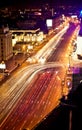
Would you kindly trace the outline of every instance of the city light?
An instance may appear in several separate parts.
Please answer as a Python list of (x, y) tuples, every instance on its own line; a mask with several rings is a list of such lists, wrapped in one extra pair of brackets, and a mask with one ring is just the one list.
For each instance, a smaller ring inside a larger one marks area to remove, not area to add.
[(6, 69), (6, 65), (3, 61), (1, 64), (0, 62), (0, 69)]
[[(74, 58), (79, 54), (82, 55), (82, 37), (79, 35), (78, 37), (79, 28), (77, 28), (78, 24), (78, 18), (76, 13), (68, 13), (69, 7), (68, 9), (66, 5), (66, 12), (65, 7), (61, 6), (56, 12), (56, 7), (52, 9), (48, 5), (48, 3), (46, 7), (43, 2), (43, 6), (40, 10), (32, 9), (22, 9), (18, 9), (15, 11), (12, 9), (4, 10), (4, 14), (2, 9), (0, 12), (1, 20), (9, 23), (9, 28), (5, 28), (5, 25), (3, 31), (0, 27), (0, 82), (1, 80), (0, 87), (0, 107), (1, 105), (0, 114), (0, 124), (1, 122), (0, 128), (5, 130), (15, 130), (13, 129), (29, 130), (34, 129), (42, 120), (47, 119), (48, 115), (56, 108), (60, 107), (60, 99), (64, 96), (67, 100), (68, 95), (74, 86), (74, 84), (76, 89), (77, 80), (81, 80), (78, 82), (82, 82), (82, 79), (79, 79), (80, 69), (81, 65), (82, 67), (81, 61), (79, 65), (79, 60)], [(56, 115), (58, 116), (58, 113), (61, 113), (63, 116), (67, 115), (64, 110), (64, 114), (60, 112), (58, 108), (58, 112)], [(59, 125), (60, 121), (58, 119), (58, 126), (62, 126)], [(50, 118), (50, 123), (53, 120)], [(80, 14), (82, 17), (82, 10)], [(50, 129), (54, 129), (51, 126)], [(76, 76), (78, 77), (76, 81)], [(70, 102), (72, 100), (69, 100), (69, 104)], [(9, 20), (7, 21), (6, 18)], [(73, 66), (76, 65), (77, 67)], [(75, 33), (77, 27), (76, 33)], [(73, 10), (73, 5), (72, 8)], [(63, 8), (63, 13), (62, 11)], [(74, 52), (73, 50), (74, 47)], [(55, 124), (55, 119), (54, 122)], [(78, 62), (78, 66), (77, 65)]]
[(52, 27), (52, 19), (47, 19), (46, 21), (47, 27)]

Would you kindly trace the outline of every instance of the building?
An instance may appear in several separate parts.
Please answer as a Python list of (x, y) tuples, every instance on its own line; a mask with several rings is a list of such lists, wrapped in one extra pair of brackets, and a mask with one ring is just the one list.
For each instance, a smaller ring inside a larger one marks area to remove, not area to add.
[(0, 28), (0, 62), (3, 61), (5, 61), (11, 58), (13, 55), (12, 41), (12, 32), (11, 34), (8, 27), (4, 27), (4, 26)]
[(81, 28), (82, 24), (81, 23), (79, 30), (78, 31), (76, 42), (75, 46), (76, 48), (76, 52), (78, 59), (82, 60), (82, 26)]
[(12, 33), (12, 43), (13, 47), (15, 43), (16, 44), (18, 42), (28, 42), (26, 43), (33, 42), (41, 42), (44, 38), (45, 37), (42, 31), (41, 32), (39, 27), (38, 29), (34, 30), (10, 30)]

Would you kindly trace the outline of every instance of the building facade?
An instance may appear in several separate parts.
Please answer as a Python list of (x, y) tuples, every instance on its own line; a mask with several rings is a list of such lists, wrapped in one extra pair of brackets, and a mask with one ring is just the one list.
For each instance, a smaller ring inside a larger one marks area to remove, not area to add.
[(12, 41), (12, 32), (11, 34), (8, 27), (3, 27), (1, 28), (0, 29), (0, 61), (5, 61), (9, 59), (13, 56), (13, 52)]

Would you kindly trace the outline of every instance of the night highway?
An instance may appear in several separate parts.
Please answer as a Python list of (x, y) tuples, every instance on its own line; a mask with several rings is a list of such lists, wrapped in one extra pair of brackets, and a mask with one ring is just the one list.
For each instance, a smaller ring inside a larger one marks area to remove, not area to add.
[[(46, 63), (42, 64), (36, 64), (27, 66), (24, 68), (13, 74), (0, 88), (0, 130), (22, 130), (26, 128), (28, 130), (30, 130), (38, 124), (41, 120), (45, 118), (45, 116), (51, 112), (59, 103), (59, 99), (61, 98), (62, 94), (62, 88), (61, 83), (62, 79), (64, 79), (66, 75), (65, 75), (70, 61), (69, 60), (69, 55), (72, 50), (71, 45), (71, 43), (72, 37), (77, 26), (73, 24), (72, 23), (69, 27), (69, 28), (65, 34), (60, 36), (62, 37), (60, 39), (57, 43), (57, 45), (53, 52), (46, 58)], [(57, 39), (58, 41), (58, 37), (54, 39), (55, 41), (55, 43)], [(45, 58), (46, 56), (46, 52), (44, 56)]]
[(49, 62), (53, 62), (53, 61), (57, 62), (57, 61), (61, 63), (61, 62), (64, 63), (70, 63), (68, 62), (69, 60), (69, 55), (72, 50), (71, 41), (72, 43), (72, 37), (74, 34), (74, 32), (76, 28), (77, 27), (73, 24), (74, 25), (70, 25), (70, 27), (67, 32), (68, 33), (65, 33), (62, 37), (60, 41), (60, 43), (57, 47), (57, 48), (52, 55), (47, 61)]
[[(61, 85), (61, 80), (59, 79), (59, 75), (62, 75), (62, 67), (54, 67), (56, 68), (48, 69), (50, 68), (42, 70), (44, 71), (39, 72), (37, 76), (35, 76), (35, 80), (27, 87), (26, 87), (24, 92), (23, 92), (21, 97), (19, 101), (15, 104), (15, 106), (11, 112), (3, 122), (2, 124), (1, 122), (1, 129), (7, 130), (5, 129), (11, 130), (12, 128), (16, 130), (23, 128), (27, 128), (31, 129), (44, 118), (47, 114), (48, 113), (54, 109), (58, 104), (60, 102), (57, 100), (61, 98), (61, 88), (60, 83)], [(58, 69), (58, 73), (57, 71)]]

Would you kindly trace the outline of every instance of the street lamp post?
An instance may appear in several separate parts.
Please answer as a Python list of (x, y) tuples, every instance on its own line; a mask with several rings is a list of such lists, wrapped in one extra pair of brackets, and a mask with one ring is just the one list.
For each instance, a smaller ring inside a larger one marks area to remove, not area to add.
[(63, 91), (65, 83), (65, 79), (64, 79), (62, 80), (61, 81), (61, 97), (63, 97)]
[(71, 54), (69, 54), (69, 67), (70, 69), (71, 61), (70, 60)]

